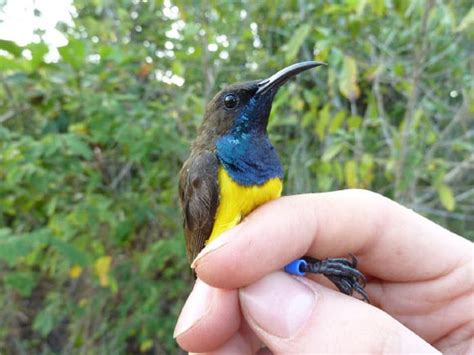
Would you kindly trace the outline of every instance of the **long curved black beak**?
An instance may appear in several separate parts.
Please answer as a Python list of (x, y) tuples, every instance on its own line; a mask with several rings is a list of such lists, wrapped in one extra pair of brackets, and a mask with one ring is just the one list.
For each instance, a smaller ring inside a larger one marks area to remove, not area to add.
[[(255, 95), (259, 96), (273, 89), (277, 89), (285, 83), (291, 78), (302, 72), (315, 67), (323, 65), (326, 65), (326, 63), (314, 61), (307, 61), (294, 64), (283, 69), (279, 71), (270, 77), (259, 82), (257, 91)], [(277, 90), (274, 90), (275, 93)]]

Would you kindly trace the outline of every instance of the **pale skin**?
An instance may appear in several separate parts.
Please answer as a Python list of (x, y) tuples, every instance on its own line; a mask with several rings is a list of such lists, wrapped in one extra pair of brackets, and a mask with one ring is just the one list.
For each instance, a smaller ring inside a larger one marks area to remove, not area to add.
[[(361, 190), (346, 190), (336, 192), (283, 197), (262, 206), (252, 213), (240, 224), (217, 239), (203, 250), (193, 263), (198, 279), (179, 318), (175, 332), (176, 340), (183, 349), (194, 353), (251, 354), (256, 352), (291, 353), (424, 353), (474, 354), (474, 247), (472, 243), (402, 206), (377, 194)], [(371, 300), (371, 305), (335, 291), (331, 285), (319, 277), (294, 277), (280, 271), (289, 261), (305, 255), (321, 258), (346, 256), (352, 252), (359, 261), (358, 267), (368, 278), (367, 291)]]

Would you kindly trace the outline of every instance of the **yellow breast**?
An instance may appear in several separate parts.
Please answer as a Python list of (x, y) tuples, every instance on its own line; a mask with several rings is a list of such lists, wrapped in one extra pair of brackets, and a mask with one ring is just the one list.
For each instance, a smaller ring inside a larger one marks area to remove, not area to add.
[(227, 173), (224, 168), (220, 167), (218, 174), (218, 179), (220, 191), (220, 199), (218, 208), (216, 214), (214, 226), (210, 237), (206, 242), (206, 244), (217, 238), (220, 234), (236, 225), (247, 215), (256, 208), (266, 202), (280, 197), (282, 190), (282, 181), (278, 178), (274, 178), (261, 185), (251, 186), (242, 186), (235, 182)]

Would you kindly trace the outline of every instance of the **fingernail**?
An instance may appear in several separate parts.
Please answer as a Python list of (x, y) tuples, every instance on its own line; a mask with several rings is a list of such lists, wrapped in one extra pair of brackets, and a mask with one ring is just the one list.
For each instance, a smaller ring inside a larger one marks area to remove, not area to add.
[(209, 244), (203, 249), (201, 251), (192, 262), (191, 267), (194, 270), (200, 262), (201, 262), (202, 258), (208, 255), (218, 249), (222, 247), (232, 240), (232, 239), (236, 237), (236, 234), (241, 225), (237, 225), (237, 226), (228, 231), (224, 232)]
[(197, 279), (193, 289), (184, 306), (178, 319), (173, 336), (175, 338), (179, 336), (190, 329), (202, 319), (208, 312), (212, 303), (213, 288), (207, 285), (199, 279)]
[(244, 314), (254, 321), (256, 325), (264, 331), (271, 335), (283, 338), (290, 338), (297, 334), (305, 325), (312, 312), (316, 297), (314, 291), (294, 277), (278, 272), (269, 275), (251, 285), (240, 290), (240, 296), (241, 304)]

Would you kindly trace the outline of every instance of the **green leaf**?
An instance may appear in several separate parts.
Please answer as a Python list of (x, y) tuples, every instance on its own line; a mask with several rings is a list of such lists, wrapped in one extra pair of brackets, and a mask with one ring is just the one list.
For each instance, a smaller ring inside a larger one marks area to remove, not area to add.
[(325, 136), (325, 132), (329, 122), (330, 118), (329, 107), (330, 109), (330, 104), (326, 104), (321, 110), (319, 113), (317, 121), (316, 120), (315, 131), (316, 133), (320, 139), (321, 140), (323, 140)]
[(344, 143), (341, 142), (341, 143), (330, 145), (328, 149), (324, 152), (321, 158), (322, 161), (324, 162), (328, 162), (332, 160), (342, 149), (344, 147)]
[(314, 113), (310, 111), (307, 111), (303, 116), (302, 121), (301, 119), (301, 124), (303, 127), (307, 127), (311, 124), (315, 117)]
[(184, 76), (185, 72), (185, 66), (179, 61), (174, 61), (172, 64), (172, 69), (173, 73), (179, 76)]
[(375, 164), (374, 159), (372, 155), (368, 153), (363, 153), (359, 168), (359, 174), (362, 186), (362, 187), (366, 188), (370, 186), (374, 178), (374, 172), (373, 172)]
[(442, 204), (448, 211), (452, 211), (455, 209), (456, 203), (453, 193), (451, 189), (448, 185), (442, 183), (437, 186), (437, 190), (439, 198)]
[(333, 118), (329, 126), (328, 132), (331, 134), (335, 133), (342, 125), (345, 119), (346, 115), (345, 111), (339, 111)]
[(48, 48), (46, 44), (42, 43), (37, 43), (33, 44), (29, 44), (27, 48), (31, 50), (32, 57), (31, 61), (33, 69), (34, 68), (38, 67), (43, 61), (44, 59), (44, 55), (48, 53)]
[(28, 61), (24, 59), (14, 59), (2, 56), (0, 56), (0, 71), (7, 71), (11, 70), (16, 71), (28, 71), (30, 66), (29, 65)]
[(47, 242), (49, 235), (46, 229), (35, 231), (35, 232), (18, 235), (12, 235), (5, 229), (0, 229), (0, 260), (3, 260), (12, 266), (16, 262), (17, 258), (25, 256), (35, 247), (42, 243)]
[(69, 63), (72, 67), (76, 69), (80, 69), (85, 62), (86, 51), (85, 44), (82, 40), (72, 39), (67, 45), (62, 47), (58, 48), (58, 50), (65, 62)]
[(309, 24), (304, 24), (299, 27), (291, 38), (287, 43), (286, 52), (285, 58), (287, 62), (291, 62), (295, 59), (297, 55), (299, 50), (309, 33), (311, 28)]
[(14, 42), (13, 41), (5, 40), (0, 39), (0, 49), (4, 50), (10, 53), (16, 57), (20, 57), (22, 54), (23, 48), (19, 46)]
[(145, 339), (140, 345), (140, 352), (144, 353), (149, 351), (153, 346), (153, 340), (149, 339)]
[(354, 160), (350, 160), (348, 161), (347, 161), (344, 167), (346, 185), (350, 188), (354, 188), (358, 187), (357, 165), (357, 164)]
[(360, 126), (362, 122), (362, 118), (361, 117), (357, 115), (352, 115), (354, 116), (350, 116), (348, 120), (348, 126), (349, 130), (357, 130)]
[(50, 240), (50, 245), (52, 246), (66, 258), (71, 264), (78, 265), (85, 267), (89, 264), (89, 259), (88, 255), (81, 251), (77, 248), (71, 244), (61, 240), (57, 238), (52, 237)]
[(473, 6), (470, 10), (462, 20), (455, 30), (455, 32), (459, 32), (463, 31), (474, 24), (474, 8)]
[(378, 16), (383, 16), (385, 12), (385, 1), (383, 0), (371, 0), (370, 2), (374, 13)]
[(64, 135), (65, 140), (68, 147), (72, 153), (80, 156), (88, 160), (92, 157), (92, 152), (88, 145), (83, 142), (79, 137), (72, 134), (66, 134), (68, 135)]
[(360, 95), (360, 89), (358, 85), (358, 73), (357, 66), (356, 62), (354, 58), (350, 56), (344, 56), (343, 68), (339, 77), (339, 89), (342, 95), (351, 101), (355, 101)]
[(37, 284), (37, 280), (35, 276), (32, 272), (10, 272), (5, 275), (4, 280), (5, 284), (10, 287), (15, 289), (21, 296), (25, 297), (29, 297), (33, 289)]
[(43, 336), (43, 337), (49, 334), (54, 327), (55, 325), (55, 318), (53, 314), (52, 313), (51, 307), (47, 307), (38, 313), (35, 318), (33, 324), (33, 329)]

